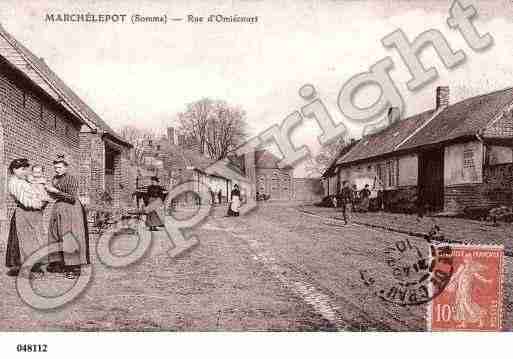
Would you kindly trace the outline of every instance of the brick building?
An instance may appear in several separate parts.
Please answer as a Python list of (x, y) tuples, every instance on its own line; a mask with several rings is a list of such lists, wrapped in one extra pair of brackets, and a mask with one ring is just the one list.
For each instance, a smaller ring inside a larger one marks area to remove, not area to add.
[(129, 160), (130, 144), (120, 137), (52, 71), (42, 59), (37, 57), (8, 33), (0, 25), (0, 220), (7, 220), (15, 205), (6, 191), (7, 173), (7, 166), (13, 158), (26, 157), (34, 164), (40, 164), (45, 167), (47, 177), (53, 176), (52, 162), (58, 154), (65, 154), (72, 159), (71, 172), (80, 178), (80, 195), (86, 203), (95, 203), (104, 190), (112, 196), (114, 205), (119, 205), (128, 200), (132, 184), (130, 176)]
[(383, 191), (386, 210), (409, 212), (414, 211), (419, 205), (428, 207), (433, 210), (454, 213), (512, 203), (513, 167), (513, 88), (474, 97), (449, 105), (449, 87), (438, 87), (436, 93), (435, 109), (398, 121), (381, 131), (363, 138), (334, 160), (323, 176), (325, 194), (334, 194), (343, 180), (353, 181), (357, 178), (373, 178)]
[(256, 191), (260, 194), (270, 195), (270, 200), (300, 200), (309, 201), (319, 199), (322, 195), (322, 189), (320, 180), (311, 178), (294, 178), (293, 173), (293, 167), (288, 167), (280, 168), (278, 164), (281, 160), (267, 150), (258, 150), (254, 152), (254, 169), (256, 185)]

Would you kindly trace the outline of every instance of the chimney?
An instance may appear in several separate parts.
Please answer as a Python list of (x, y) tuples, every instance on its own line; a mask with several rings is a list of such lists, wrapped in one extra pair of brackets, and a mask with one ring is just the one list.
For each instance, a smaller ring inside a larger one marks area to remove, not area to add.
[(387, 115), (388, 124), (387, 126), (392, 124), (400, 120), (400, 111), (398, 107), (390, 107)]
[(436, 109), (444, 108), (448, 106), (449, 104), (449, 87), (447, 86), (440, 86), (436, 88)]
[(175, 143), (175, 132), (173, 127), (168, 127), (167, 130), (167, 135), (168, 141), (170, 145), (174, 145)]

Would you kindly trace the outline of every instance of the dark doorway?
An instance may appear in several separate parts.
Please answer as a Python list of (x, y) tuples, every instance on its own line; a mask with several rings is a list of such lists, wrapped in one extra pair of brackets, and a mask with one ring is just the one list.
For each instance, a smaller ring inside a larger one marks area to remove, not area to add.
[(444, 155), (443, 148), (421, 152), (419, 156), (419, 172), (418, 176), (419, 190), (419, 202), (426, 209), (432, 211), (439, 211), (443, 210), (443, 205), (444, 187), (443, 183), (444, 163)]

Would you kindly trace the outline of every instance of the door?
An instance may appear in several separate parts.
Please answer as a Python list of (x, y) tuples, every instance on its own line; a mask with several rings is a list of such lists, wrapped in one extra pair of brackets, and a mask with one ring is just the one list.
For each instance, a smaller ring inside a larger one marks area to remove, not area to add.
[(284, 174), (282, 180), (282, 184), (281, 193), (282, 199), (286, 200), (290, 200), (291, 184), (291, 178), (287, 173), (285, 176)]
[(275, 200), (280, 199), (281, 195), (280, 184), (280, 179), (279, 175), (275, 173), (271, 178), (271, 186), (270, 190), (271, 200)]
[(421, 204), (425, 206), (430, 210), (435, 211), (439, 211), (443, 210), (443, 198), (444, 194), (443, 177), (444, 167), (443, 158), (443, 148), (422, 152), (419, 157), (419, 199)]

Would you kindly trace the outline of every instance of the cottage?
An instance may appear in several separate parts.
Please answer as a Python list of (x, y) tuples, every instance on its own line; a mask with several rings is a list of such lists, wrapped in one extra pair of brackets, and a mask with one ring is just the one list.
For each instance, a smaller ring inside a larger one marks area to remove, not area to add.
[(0, 26), (0, 220), (7, 220), (15, 205), (6, 192), (7, 166), (13, 158), (26, 157), (33, 163), (45, 166), (48, 176), (53, 176), (52, 163), (57, 154), (65, 154), (73, 160), (71, 171), (80, 177), (80, 194), (85, 203), (93, 203), (108, 191), (115, 205), (120, 205), (127, 199), (125, 195), (129, 191), (130, 183), (128, 171), (130, 144), (120, 137), (48, 67), (44, 60), (37, 57)]
[(200, 153), (198, 148), (185, 143), (183, 135), (178, 134), (173, 127), (167, 127), (167, 135), (158, 140), (147, 140), (144, 145), (143, 152), (144, 161), (142, 174), (146, 172), (146, 175), (140, 175), (137, 182), (141, 188), (149, 183), (149, 176), (157, 176), (162, 184), (169, 189), (186, 182), (190, 188), (190, 192), (173, 199), (174, 204), (183, 205), (190, 205), (195, 203), (197, 196), (193, 193), (198, 193), (208, 188), (210, 193), (204, 193), (208, 199), (212, 197), (210, 191), (216, 194), (215, 201), (219, 200), (217, 196), (220, 190), (223, 202), (227, 201), (231, 190), (234, 184), (242, 184), (247, 181), (242, 170), (229, 160), (215, 161)]
[(439, 87), (436, 91), (436, 108), (399, 121), (390, 121), (391, 125), (380, 132), (363, 137), (359, 142), (337, 157), (324, 174), (325, 194), (330, 194), (335, 190), (326, 183), (336, 176), (339, 183), (345, 180), (351, 181), (357, 178), (371, 178), (382, 191), (386, 210), (408, 212), (416, 210), (419, 205), (438, 212), (455, 213), (505, 204), (511, 206), (513, 177), (513, 88), (471, 98), (449, 105), (449, 87)]

